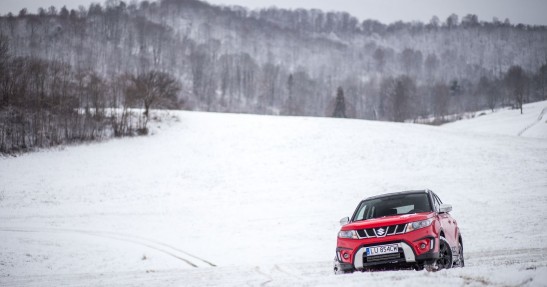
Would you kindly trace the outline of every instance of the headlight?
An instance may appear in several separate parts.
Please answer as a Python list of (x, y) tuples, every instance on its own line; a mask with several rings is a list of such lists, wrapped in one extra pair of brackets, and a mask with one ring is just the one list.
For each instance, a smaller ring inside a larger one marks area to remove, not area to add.
[(354, 230), (349, 230), (347, 231), (341, 231), (338, 233), (338, 237), (341, 238), (345, 238), (358, 239), (357, 232)]
[(413, 222), (408, 224), (406, 230), (406, 232), (410, 232), (416, 230), (427, 227), (431, 225), (433, 221), (433, 219), (428, 219), (426, 220)]

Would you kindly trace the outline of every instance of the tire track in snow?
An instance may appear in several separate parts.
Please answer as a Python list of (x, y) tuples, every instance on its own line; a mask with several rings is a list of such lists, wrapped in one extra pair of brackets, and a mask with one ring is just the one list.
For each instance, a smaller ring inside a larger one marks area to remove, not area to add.
[(547, 107), (543, 109), (537, 119), (531, 124), (526, 127), (518, 133), (518, 135), (519, 137), (523, 135), (524, 133), (537, 124), (542, 120), (544, 115), (547, 114)]
[[(219, 286), (355, 286), (363, 286), (363, 280), (371, 280), (365, 283), (369, 286), (399, 286), (407, 284), (413, 286), (459, 286), (512, 287), (543, 286), (540, 273), (532, 273), (517, 280), (505, 280), (504, 272), (491, 273), (493, 266), (477, 267), (456, 268), (437, 272), (432, 272), (405, 270), (394, 272), (388, 271), (368, 272), (360, 272), (338, 276), (333, 275), (330, 268), (323, 268), (331, 261), (320, 261), (322, 262), (292, 263), (285, 265), (278, 265), (281, 270), (291, 270), (295, 277), (279, 272), (275, 265), (262, 266), (222, 266), (214, 269), (192, 268), (182, 270), (178, 269), (169, 269), (148, 273), (137, 271), (102, 273), (59, 274), (6, 277), (0, 277), (0, 286), (23, 286), (28, 287), (37, 286), (41, 287), (54, 286), (136, 286), (155, 286), (176, 287), (183, 286), (196, 287)], [(521, 264), (518, 268), (503, 269), (512, 272), (521, 269), (526, 266)]]
[(198, 260), (202, 262), (207, 264), (212, 267), (217, 267), (217, 265), (207, 260), (201, 258), (182, 250), (177, 248), (158, 241), (150, 239), (146, 239), (141, 237), (136, 237), (134, 238), (138, 238), (149, 241), (154, 243), (171, 249)]
[[(255, 273), (267, 279), (261, 283), (260, 282), (260, 286), (266, 286), (272, 284), (279, 285), (279, 283), (275, 284), (279, 279), (283, 280), (287, 280), (289, 278), (295, 279), (300, 281), (304, 279), (298, 275), (288, 271), (280, 267), (277, 263), (271, 267), (266, 267), (262, 266), (262, 269), (259, 265), (253, 269)], [(253, 281), (251, 281), (246, 284), (250, 286), (256, 286)], [(262, 270), (270, 270), (268, 272)]]
[(96, 233), (105, 234), (115, 236), (119, 236), (132, 239), (137, 239), (154, 244), (162, 246), (192, 258), (202, 262), (212, 267), (216, 267), (217, 265), (209, 261), (192, 254), (180, 249), (162, 242), (156, 240), (138, 236), (131, 236), (118, 233), (108, 232), (103, 232), (91, 231), (89, 232)]
[[(492, 264), (499, 264), (503, 265), (525, 263), (542, 264), (547, 265), (547, 248), (525, 248), (523, 249), (516, 249), (479, 251), (466, 253), (466, 260), (470, 260), (471, 266), (475, 261), (475, 264), (483, 264), (484, 261), (489, 262)], [(530, 261), (529, 258), (533, 255), (534, 261)]]
[(66, 233), (72, 233), (81, 234), (127, 242), (146, 247), (152, 249), (170, 256), (184, 262), (190, 266), (195, 268), (199, 268), (199, 266), (190, 260), (180, 255), (182, 254), (186, 257), (190, 257), (206, 264), (212, 267), (216, 267), (216, 265), (207, 260), (198, 257), (180, 249), (158, 241), (137, 236), (132, 236), (118, 233), (70, 229), (27, 229), (5, 228), (0, 228), (0, 232), (36, 233), (51, 233), (55, 234)]
[(260, 286), (265, 286), (270, 283), (274, 280), (273, 277), (266, 273), (262, 271), (261, 270), (259, 266), (255, 267), (254, 271), (259, 274), (267, 278), (267, 280), (261, 283)]
[(472, 285), (493, 286), (512, 287), (516, 287), (525, 286), (530, 283), (534, 280), (532, 278), (528, 278), (522, 281), (522, 282), (515, 285), (506, 284), (502, 283), (502, 284), (494, 282), (485, 277), (478, 276), (464, 275), (461, 275), (457, 276), (451, 276), (449, 277), (456, 278), (460, 278), (464, 280), (464, 285), (467, 286)]
[(282, 273), (290, 276), (291, 277), (299, 279), (302, 279), (302, 277), (293, 273), (288, 271), (276, 264), (275, 266), (274, 264), (274, 269)]

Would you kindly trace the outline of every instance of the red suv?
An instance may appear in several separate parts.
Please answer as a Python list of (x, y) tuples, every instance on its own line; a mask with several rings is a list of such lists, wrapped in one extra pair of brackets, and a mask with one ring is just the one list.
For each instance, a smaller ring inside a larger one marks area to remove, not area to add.
[(375, 269), (412, 268), (419, 270), (425, 269), (432, 271), (464, 265), (462, 236), (456, 222), (449, 213), (452, 209), (452, 205), (444, 204), (435, 193), (429, 190), (398, 192), (371, 197), (364, 200), (358, 205), (351, 219), (347, 217), (340, 221), (342, 226), (338, 235), (334, 270), (336, 274), (358, 271), (366, 271)]

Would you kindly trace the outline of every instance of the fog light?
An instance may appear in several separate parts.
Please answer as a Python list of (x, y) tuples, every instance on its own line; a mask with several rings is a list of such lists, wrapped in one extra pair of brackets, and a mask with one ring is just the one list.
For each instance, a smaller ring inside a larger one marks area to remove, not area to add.
[(421, 249), (425, 249), (426, 248), (426, 244), (424, 243), (423, 242), (420, 246)]
[(344, 259), (348, 259), (349, 258), (349, 254), (347, 253), (346, 253), (343, 255)]

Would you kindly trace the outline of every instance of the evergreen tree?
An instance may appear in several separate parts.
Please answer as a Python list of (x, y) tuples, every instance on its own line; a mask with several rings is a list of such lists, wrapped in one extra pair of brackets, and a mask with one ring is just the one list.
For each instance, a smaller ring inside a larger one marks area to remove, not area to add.
[(336, 102), (335, 108), (333, 113), (333, 117), (340, 118), (346, 118), (346, 105), (344, 96), (344, 92), (342, 88), (343, 87), (338, 87), (337, 91)]

